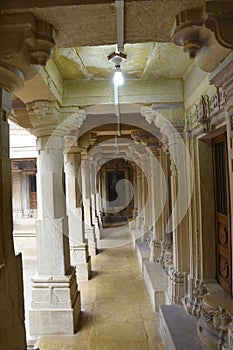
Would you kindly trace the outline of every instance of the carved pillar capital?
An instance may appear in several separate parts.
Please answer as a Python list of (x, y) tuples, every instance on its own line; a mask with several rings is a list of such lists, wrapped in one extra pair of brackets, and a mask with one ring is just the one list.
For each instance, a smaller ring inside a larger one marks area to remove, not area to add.
[(12, 92), (16, 91), (23, 87), (24, 81), (30, 78), (38, 72), (39, 67), (36, 68), (29, 65), (44, 65), (50, 56), (55, 44), (55, 33), (51, 24), (43, 21), (37, 21), (32, 13), (14, 13), (10, 14), (0, 15), (0, 85)]
[(71, 108), (62, 107), (55, 101), (33, 101), (35, 102), (28, 103), (25, 108), (13, 110), (13, 116), (16, 120), (16, 124), (17, 123), (27, 129), (33, 134), (38, 137), (44, 136), (48, 136), (52, 134), (55, 134), (63, 136), (66, 134), (71, 133), (70, 138), (73, 134), (76, 139), (75, 133), (82, 124), (86, 116), (85, 110), (81, 110), (77, 107)]

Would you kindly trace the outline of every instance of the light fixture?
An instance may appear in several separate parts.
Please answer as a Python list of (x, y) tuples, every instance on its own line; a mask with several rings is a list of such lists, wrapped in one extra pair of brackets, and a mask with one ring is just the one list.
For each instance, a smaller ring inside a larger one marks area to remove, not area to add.
[(121, 70), (120, 65), (116, 65), (115, 68), (114, 76), (113, 81), (115, 86), (122, 86), (124, 82), (124, 78)]
[(114, 52), (108, 56), (108, 60), (114, 64), (115, 65), (115, 69), (113, 83), (114, 81), (114, 86), (119, 86), (123, 85), (124, 81), (123, 75), (121, 71), (121, 66), (120, 68), (121, 63), (125, 61), (127, 57), (127, 56), (125, 53), (121, 52)]

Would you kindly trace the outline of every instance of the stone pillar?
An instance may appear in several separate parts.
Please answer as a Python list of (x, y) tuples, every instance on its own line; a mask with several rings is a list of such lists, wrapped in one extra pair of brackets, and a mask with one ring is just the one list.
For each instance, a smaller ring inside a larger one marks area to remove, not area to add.
[(137, 227), (138, 229), (142, 229), (143, 228), (144, 220), (143, 212), (144, 206), (143, 186), (143, 173), (141, 169), (142, 168), (137, 167), (137, 184), (138, 196), (137, 194), (138, 202), (138, 210), (137, 223)]
[(137, 166), (135, 165), (133, 165), (133, 170), (132, 174), (133, 176), (133, 180), (134, 196), (134, 207), (133, 207), (137, 214), (138, 208), (138, 191), (137, 174)]
[(81, 163), (81, 167), (82, 189), (82, 194), (84, 210), (84, 218), (85, 236), (88, 240), (89, 253), (91, 256), (95, 256), (97, 252), (97, 247), (95, 233), (95, 228), (92, 223), (91, 197), (90, 170), (90, 164), (88, 158), (84, 158)]
[(12, 169), (12, 186), (13, 206), (13, 216), (14, 220), (18, 218), (21, 218), (22, 216), (23, 211), (22, 210), (22, 171), (20, 170)]
[(0, 88), (0, 217), (0, 269), (0, 329), (0, 349), (14, 349), (25, 350), (26, 346), (26, 342), (24, 320), (24, 306), (23, 293), (22, 270), (22, 261), (21, 254), (15, 256), (13, 241), (12, 201), (11, 184), (11, 165), (9, 157), (9, 127), (7, 121), (7, 117), (11, 109), (11, 97), (9, 92), (3, 88)]
[(158, 262), (161, 251), (161, 243), (158, 230), (157, 229), (157, 224), (158, 218), (156, 214), (156, 200), (158, 200), (157, 196), (155, 195), (159, 192), (156, 192), (158, 184), (157, 185), (156, 178), (156, 168), (152, 165), (154, 165), (154, 157), (155, 157), (157, 153), (155, 153), (150, 155), (150, 175), (151, 185), (150, 183), (151, 188), (149, 190), (151, 194), (150, 197), (151, 222), (151, 233), (150, 250), (150, 254), (149, 261), (152, 262)]
[(106, 214), (108, 210), (107, 206), (108, 202), (107, 189), (107, 170), (105, 169), (101, 169), (101, 173), (102, 177), (101, 182), (101, 192), (102, 206), (104, 213), (105, 214)]
[(31, 335), (46, 335), (63, 334), (72, 335), (77, 329), (77, 325), (80, 309), (80, 294), (78, 291), (75, 270), (70, 264), (68, 221), (66, 214), (66, 201), (64, 193), (64, 176), (63, 169), (64, 161), (63, 157), (64, 145), (63, 131), (50, 126), (50, 128), (43, 127), (34, 129), (34, 134), (38, 136), (37, 143), (37, 149), (38, 153), (37, 164), (38, 217), (36, 229), (37, 231), (37, 270), (38, 274), (32, 278), (32, 300), (31, 309), (29, 313), (30, 321), (30, 329)]
[(22, 190), (21, 195), (22, 205), (23, 217), (29, 217), (30, 215), (30, 206), (29, 189), (29, 177), (27, 174), (27, 173), (22, 172)]
[(183, 135), (178, 132), (183, 130), (183, 123), (178, 122), (174, 123), (170, 122), (159, 113), (147, 107), (141, 109), (141, 113), (149, 123), (153, 122), (160, 130), (164, 140), (168, 140), (168, 147), (171, 160), (171, 190), (172, 212), (172, 220), (168, 220), (170, 224), (166, 225), (167, 229), (173, 232), (173, 266), (169, 268), (169, 279), (168, 294), (172, 302), (179, 303), (186, 293), (187, 289), (187, 275), (190, 269), (189, 246), (188, 223), (188, 211), (189, 201), (188, 203), (189, 188), (187, 184), (187, 174), (186, 174), (188, 165), (187, 160), (188, 157), (185, 145), (183, 139)]
[(22, 88), (26, 79), (31, 78), (38, 72), (38, 65), (45, 64), (50, 55), (55, 43), (55, 38), (52, 25), (43, 21), (37, 21), (32, 13), (28, 13), (24, 12), (19, 14), (13, 13), (0, 16), (1, 25), (0, 30), (1, 43), (0, 52), (0, 170), (1, 174), (0, 179), (0, 213), (1, 217), (0, 234), (0, 315), (0, 349), (14, 349), (25, 350), (26, 346), (24, 319), (24, 308), (22, 278), (22, 266), (21, 255), (15, 256), (13, 242), (12, 229), (13, 231), (12, 216), (11, 170), (9, 155), (9, 130), (7, 119), (11, 109), (11, 99), (10, 92), (13, 93)]
[(101, 233), (102, 223), (101, 218), (102, 220), (102, 206), (101, 201), (102, 197), (101, 192), (101, 181), (100, 172), (99, 170), (97, 174), (97, 178), (96, 191), (97, 189), (96, 196), (96, 208), (97, 214), (100, 230), (100, 235)]
[(143, 178), (143, 182), (142, 186), (143, 192), (142, 197), (144, 205), (143, 211), (144, 213), (144, 223), (143, 227), (144, 231), (144, 235), (148, 236), (150, 228), (151, 210), (151, 206), (150, 208), (151, 202), (151, 179), (149, 175), (149, 170), (150, 172), (149, 165), (149, 155), (146, 151), (142, 156), (142, 162)]
[(71, 260), (72, 264), (76, 267), (78, 282), (82, 281), (86, 281), (90, 278), (91, 272), (91, 259), (88, 252), (88, 246), (84, 237), (85, 233), (84, 233), (83, 210), (81, 195), (81, 182), (79, 178), (79, 174), (81, 161), (81, 155), (79, 150), (73, 145), (65, 156), (66, 191), (67, 209), (69, 228), (69, 235), (71, 250)]
[[(186, 193), (188, 193), (186, 172), (187, 168), (186, 155), (183, 151), (182, 140), (177, 133), (178, 140), (173, 137), (170, 140), (170, 152), (172, 157), (171, 162), (171, 191), (172, 195), (173, 221), (173, 271), (171, 276), (172, 290), (172, 302), (177, 303), (181, 303), (181, 300), (186, 293), (186, 277), (189, 270), (189, 264), (190, 260), (189, 255), (189, 247), (188, 224), (188, 214), (187, 211), (183, 218), (181, 216), (182, 208), (186, 203)], [(182, 177), (183, 183), (179, 182), (178, 177)], [(182, 185), (182, 189), (177, 187)], [(178, 191), (181, 196), (179, 198)], [(177, 156), (177, 159), (173, 158)], [(183, 193), (184, 199), (182, 196)]]
[(96, 181), (97, 183), (96, 165), (96, 162), (92, 159), (90, 162), (90, 182), (91, 196), (91, 200), (92, 220), (92, 224), (94, 225), (95, 229), (95, 235), (97, 240), (101, 239), (100, 238), (100, 229), (99, 220), (97, 214), (97, 197), (96, 199), (97, 186)]

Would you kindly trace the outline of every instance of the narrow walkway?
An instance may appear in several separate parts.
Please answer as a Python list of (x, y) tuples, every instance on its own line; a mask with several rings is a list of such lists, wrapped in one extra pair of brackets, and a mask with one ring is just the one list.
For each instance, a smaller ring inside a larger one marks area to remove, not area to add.
[[(104, 229), (104, 236), (99, 245), (100, 251), (98, 255), (92, 259), (93, 278), (87, 282), (80, 283), (82, 310), (80, 318), (80, 325), (78, 333), (73, 336), (50, 336), (39, 339), (35, 347), (41, 350), (159, 350), (163, 349), (158, 331), (159, 325), (158, 316), (153, 313), (151, 309), (149, 300), (138, 264), (136, 255), (133, 248), (127, 228), (120, 228)], [(126, 245), (122, 245), (125, 241)]]

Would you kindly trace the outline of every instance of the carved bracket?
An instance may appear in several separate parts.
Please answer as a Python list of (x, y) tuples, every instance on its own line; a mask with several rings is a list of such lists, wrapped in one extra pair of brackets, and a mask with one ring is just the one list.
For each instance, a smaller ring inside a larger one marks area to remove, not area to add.
[(43, 21), (37, 21), (32, 13), (11, 13), (13, 14), (1, 15), (0, 18), (0, 71), (1, 75), (0, 84), (11, 91), (15, 91), (23, 87), (24, 81), (30, 78), (38, 72), (38, 68), (33, 68), (29, 65), (44, 65), (50, 56), (55, 45), (55, 33), (51, 24)]
[[(183, 47), (184, 51), (189, 53), (190, 58), (194, 58), (198, 56), (204, 47), (204, 49), (200, 57), (201, 61), (203, 55), (207, 55), (207, 51), (209, 50), (213, 61), (216, 61), (217, 66), (226, 56), (228, 50), (225, 49), (233, 49), (233, 1), (222, 1), (205, 1), (202, 7), (186, 10), (179, 13), (176, 17), (175, 23), (171, 32), (171, 36), (175, 44)], [(217, 55), (214, 59), (212, 55), (213, 41), (215, 37), (215, 45), (219, 43), (219, 49), (215, 50)], [(201, 69), (205, 70), (208, 72), (215, 68), (210, 64), (210, 60), (208, 63), (211, 69), (203, 63), (201, 65)]]

